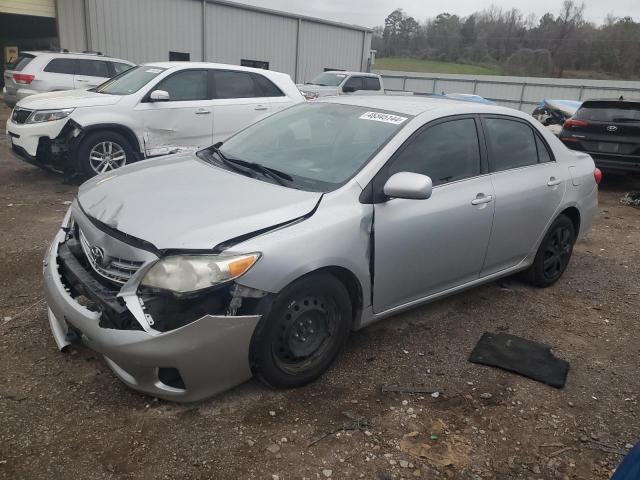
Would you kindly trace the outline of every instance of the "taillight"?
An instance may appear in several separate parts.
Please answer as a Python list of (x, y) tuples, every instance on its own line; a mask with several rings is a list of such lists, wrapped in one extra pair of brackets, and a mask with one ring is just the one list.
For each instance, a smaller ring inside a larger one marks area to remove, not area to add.
[(581, 120), (572, 119), (568, 119), (564, 124), (564, 128), (581, 127), (583, 127), (588, 126), (588, 122)]
[(572, 142), (576, 143), (579, 142), (579, 139), (572, 137), (560, 137), (560, 140), (566, 142)]
[(596, 184), (600, 184), (601, 181), (603, 176), (602, 172), (599, 168), (595, 168), (594, 171), (594, 177)]
[(13, 73), (13, 78), (16, 83), (29, 85), (35, 78), (34, 75), (18, 73)]

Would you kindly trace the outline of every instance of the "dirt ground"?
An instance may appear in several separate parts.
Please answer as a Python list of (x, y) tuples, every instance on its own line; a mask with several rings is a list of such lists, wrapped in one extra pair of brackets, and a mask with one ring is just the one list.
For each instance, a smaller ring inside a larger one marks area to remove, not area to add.
[[(624, 192), (640, 189), (640, 178), (607, 176), (601, 186), (600, 213), (589, 238), (577, 244), (569, 269), (555, 287), (538, 290), (512, 279), (493, 283), (395, 317), (352, 335), (345, 352), (321, 380), (298, 390), (273, 391), (253, 381), (199, 404), (177, 405), (133, 392), (118, 381), (98, 355), (80, 348), (59, 354), (50, 335), (41, 288), (41, 259), (78, 187), (63, 184), (61, 178), (16, 160), (8, 155), (2, 120), (0, 128), (0, 479), (300, 479), (333, 478), (398, 479), (402, 478), (517, 479), (608, 479), (627, 449), (639, 439), (640, 368), (640, 210), (619, 204)], [(571, 365), (566, 387), (560, 390), (502, 371), (469, 363), (466, 359), (483, 332), (505, 331), (548, 344)], [(417, 384), (438, 388), (439, 395), (381, 393), (382, 384)]]

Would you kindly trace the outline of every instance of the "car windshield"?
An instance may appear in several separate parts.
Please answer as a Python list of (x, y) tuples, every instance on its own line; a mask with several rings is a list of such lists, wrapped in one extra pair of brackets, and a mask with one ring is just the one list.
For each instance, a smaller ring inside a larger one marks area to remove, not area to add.
[(138, 66), (125, 71), (95, 88), (95, 92), (116, 95), (128, 95), (136, 92), (153, 79), (167, 69), (148, 66)]
[[(344, 184), (372, 158), (407, 122), (409, 115), (341, 104), (316, 102), (300, 104), (265, 119), (243, 130), (225, 142), (219, 150), (226, 159), (247, 162), (280, 172), (291, 178), (284, 185), (305, 190), (328, 192)], [(273, 181), (266, 176), (255, 176), (261, 180)]]
[(581, 120), (599, 122), (640, 122), (640, 103), (630, 103), (622, 104), (619, 102), (602, 102), (600, 103), (585, 103), (577, 112), (574, 118)]
[(324, 72), (316, 77), (307, 84), (323, 86), (336, 86), (340, 85), (347, 75), (342, 73), (328, 72)]

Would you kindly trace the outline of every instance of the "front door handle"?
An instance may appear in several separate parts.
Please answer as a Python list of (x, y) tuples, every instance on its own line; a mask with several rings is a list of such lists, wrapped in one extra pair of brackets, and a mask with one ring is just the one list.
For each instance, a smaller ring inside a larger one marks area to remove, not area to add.
[(562, 183), (562, 180), (558, 179), (554, 178), (556, 177), (551, 177), (549, 181), (547, 182), (547, 186), (556, 186)]
[(201, 108), (201, 109), (196, 110), (195, 114), (198, 115), (206, 115), (211, 113), (210, 110), (204, 109)]
[(490, 202), (494, 200), (492, 195), (486, 195), (481, 193), (477, 195), (477, 197), (470, 203), (473, 205), (478, 205), (490, 203)]
[(258, 111), (263, 111), (268, 109), (269, 108), (263, 105), (259, 105), (255, 107), (255, 110)]

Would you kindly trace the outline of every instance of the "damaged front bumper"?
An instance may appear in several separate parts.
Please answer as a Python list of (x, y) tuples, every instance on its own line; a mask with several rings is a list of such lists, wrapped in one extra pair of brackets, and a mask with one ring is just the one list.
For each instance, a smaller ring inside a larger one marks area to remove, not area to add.
[(231, 316), (223, 315), (204, 315), (199, 319), (173, 330), (162, 332), (152, 329), (145, 318), (138, 318), (145, 313), (139, 307), (141, 303), (136, 295), (136, 277), (123, 286), (126, 307), (142, 326), (140, 330), (130, 329), (106, 328), (101, 323), (102, 312), (86, 307), (75, 298), (64, 281), (60, 267), (59, 249), (63, 247), (68, 235), (64, 227), (58, 232), (44, 260), (44, 290), (49, 309), (48, 314), (52, 332), (57, 345), (61, 349), (77, 339), (102, 355), (117, 376), (131, 388), (164, 399), (183, 402), (195, 401), (217, 394), (243, 382), (251, 377), (249, 361), (249, 344), (260, 315)]

